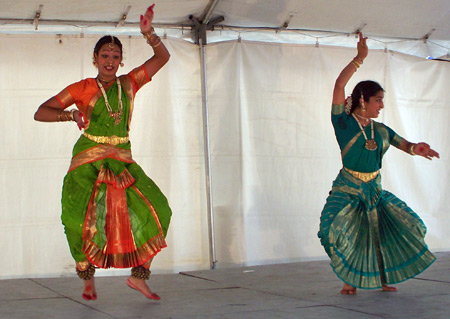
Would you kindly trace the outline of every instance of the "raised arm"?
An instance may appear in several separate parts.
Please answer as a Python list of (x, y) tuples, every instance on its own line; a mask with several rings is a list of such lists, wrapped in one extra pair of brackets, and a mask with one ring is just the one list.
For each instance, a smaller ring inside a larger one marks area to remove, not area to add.
[(152, 46), (154, 53), (153, 57), (148, 60), (144, 63), (145, 70), (150, 78), (154, 75), (169, 61), (170, 55), (167, 49), (161, 40), (160, 37), (155, 34), (152, 25), (154, 14), (153, 10), (155, 3), (146, 10), (145, 14), (140, 16), (140, 24), (141, 32), (146, 39), (148, 44)]
[(345, 87), (348, 82), (353, 75), (366, 58), (368, 54), (368, 48), (366, 44), (367, 38), (363, 37), (362, 32), (359, 35), (359, 41), (357, 45), (357, 56), (342, 70), (340, 74), (336, 80), (334, 89), (333, 94), (333, 104), (338, 105), (344, 103), (345, 99)]

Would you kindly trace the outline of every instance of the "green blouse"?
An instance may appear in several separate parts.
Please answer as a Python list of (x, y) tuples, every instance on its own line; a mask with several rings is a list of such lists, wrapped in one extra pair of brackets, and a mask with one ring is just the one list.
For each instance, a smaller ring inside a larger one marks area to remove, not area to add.
[[(373, 172), (382, 168), (382, 158), (385, 153), (391, 144), (397, 148), (404, 139), (395, 133), (392, 129), (382, 123), (374, 122), (374, 138), (378, 146), (376, 150), (369, 150), (365, 148), (365, 138), (355, 118), (345, 113), (344, 103), (337, 105), (332, 104), (332, 116), (331, 116), (336, 138), (340, 147), (343, 166), (354, 171), (365, 172)], [(364, 130), (368, 139), (371, 139), (371, 125), (367, 125)]]

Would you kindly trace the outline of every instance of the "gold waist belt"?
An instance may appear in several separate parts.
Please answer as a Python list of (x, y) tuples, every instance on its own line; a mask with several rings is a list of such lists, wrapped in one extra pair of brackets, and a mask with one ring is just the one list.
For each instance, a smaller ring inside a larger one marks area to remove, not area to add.
[(97, 136), (91, 135), (85, 132), (84, 131), (83, 135), (90, 140), (96, 142), (96, 143), (105, 144), (115, 145), (122, 144), (129, 142), (129, 137), (119, 137), (114, 135), (112, 136)]
[(379, 170), (378, 170), (374, 172), (369, 172), (369, 173), (354, 171), (349, 169), (345, 167), (343, 168), (348, 172), (354, 177), (364, 182), (368, 182), (374, 179), (378, 176), (379, 172)]

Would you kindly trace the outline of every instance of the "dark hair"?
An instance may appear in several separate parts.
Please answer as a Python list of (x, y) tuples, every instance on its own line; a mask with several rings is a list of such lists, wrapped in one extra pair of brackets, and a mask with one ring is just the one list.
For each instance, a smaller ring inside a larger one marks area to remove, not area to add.
[(365, 102), (369, 101), (370, 97), (374, 96), (380, 91), (384, 91), (384, 90), (379, 83), (378, 83), (374, 81), (369, 80), (365, 81), (362, 81), (357, 84), (353, 90), (352, 95), (351, 93), (352, 103), (352, 107), (350, 111), (351, 114), (356, 108), (360, 106), (360, 102), (361, 94), (363, 97)]
[(122, 45), (120, 41), (117, 37), (109, 35), (106, 35), (99, 39), (94, 48), (94, 55), (99, 53), (100, 50), (103, 45), (109, 43), (113, 42), (119, 47), (121, 55), (122, 57)]

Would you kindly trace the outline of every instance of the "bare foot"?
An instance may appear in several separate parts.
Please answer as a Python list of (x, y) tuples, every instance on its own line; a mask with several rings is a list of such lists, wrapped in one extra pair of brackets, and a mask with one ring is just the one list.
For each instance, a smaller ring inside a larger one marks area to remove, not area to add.
[(392, 286), (383, 285), (382, 287), (382, 291), (395, 292), (397, 291), (397, 288)]
[(127, 279), (127, 285), (131, 288), (139, 291), (145, 296), (150, 299), (156, 300), (160, 300), (162, 298), (155, 293), (153, 293), (143, 279), (139, 279), (131, 276)]
[(348, 295), (355, 295), (356, 293), (356, 287), (354, 287), (348, 284), (344, 283), (342, 290), (340, 292), (341, 294)]
[(83, 280), (84, 282), (84, 287), (82, 295), (83, 299), (88, 300), (95, 300), (97, 299), (97, 295), (95, 285), (94, 277), (90, 277), (92, 278), (88, 280)]

